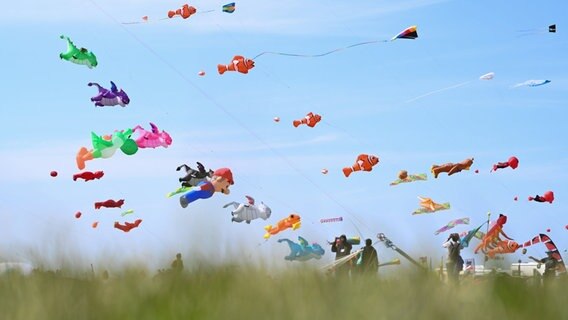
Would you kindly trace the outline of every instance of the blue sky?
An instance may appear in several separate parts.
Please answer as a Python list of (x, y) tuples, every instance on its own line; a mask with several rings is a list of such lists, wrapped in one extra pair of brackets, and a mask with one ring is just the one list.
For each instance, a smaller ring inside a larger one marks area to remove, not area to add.
[[(290, 266), (281, 259), (289, 250), (275, 241), (283, 236), (295, 240), (298, 235), (321, 244), (339, 234), (371, 236), (382, 231), (413, 256), (428, 255), (437, 260), (444, 252), (440, 245), (448, 234), (434, 236), (434, 231), (454, 218), (471, 217), (472, 227), (482, 224), (488, 211), (510, 217), (504, 231), (521, 243), (550, 228), (550, 236), (563, 251), (568, 245), (566, 206), (568, 160), (565, 127), (568, 78), (565, 54), (568, 44), (564, 31), (566, 4), (560, 0), (545, 3), (518, 1), (514, 5), (484, 1), (372, 1), (317, 3), (302, 1), (238, 1), (234, 15), (220, 12), (223, 2), (191, 2), (199, 11), (218, 10), (178, 20), (127, 26), (120, 24), (146, 16), (159, 18), (183, 4), (173, 1), (56, 1), (47, 6), (10, 2), (0, 14), (0, 38), (5, 44), (0, 64), (3, 74), (1, 117), (6, 135), (0, 142), (2, 164), (0, 214), (2, 261), (37, 261), (55, 267), (68, 260), (79, 265), (116, 266), (144, 260), (152, 269), (166, 266), (177, 251), (186, 254), (186, 260), (233, 261), (252, 260), (270, 266)], [(73, 182), (75, 152), (82, 146), (90, 147), (90, 131), (103, 134), (140, 125), (147, 127), (150, 120), (172, 135), (174, 142), (169, 149), (143, 149), (131, 158), (119, 153), (112, 158), (87, 162), (87, 171), (105, 170), (105, 178), (94, 182)], [(213, 168), (231, 167), (236, 182), (230, 196), (218, 195), (181, 209), (177, 198), (167, 199), (164, 195), (177, 187), (178, 165), (197, 161)], [(221, 207), (230, 201), (243, 201), (246, 194), (272, 207), (271, 224), (294, 211), (304, 219), (301, 230), (282, 233), (266, 242), (262, 240), (264, 220), (253, 221), (250, 225), (230, 223), (230, 210)], [(410, 25), (417, 25), (419, 38), (361, 46), (319, 58), (302, 58), (262, 55), (249, 74), (216, 74), (216, 64), (227, 64), (237, 54), (251, 58), (264, 51), (316, 54), (363, 41), (388, 39)], [(388, 186), (402, 168), (412, 173), (429, 173), (430, 165), (459, 161), (474, 156), (473, 170), (395, 187)], [(94, 108), (89, 99), (97, 92), (86, 84), (94, 81), (108, 87), (111, 79), (132, 98), (129, 107)], [(66, 46), (61, 33), (96, 54), (100, 65), (93, 70), (58, 59)], [(359, 153), (377, 154), (381, 160), (371, 173), (356, 173), (345, 179), (340, 168), (351, 165)], [(420, 195), (453, 204), (451, 210), (413, 217)], [(93, 210), (93, 201), (125, 198), (125, 209), (135, 209), (135, 214), (121, 219), (119, 209)], [(314, 128), (294, 128), (290, 123), (311, 111), (323, 115), (323, 121)], [(519, 169), (488, 173), (493, 164), (514, 155), (520, 159)], [(144, 219), (140, 227), (127, 234), (112, 228), (113, 222), (138, 219)], [(557, 197), (553, 204), (529, 202), (525, 198), (553, 189)], [(510, 86), (531, 79), (550, 79), (552, 83), (534, 88)], [(559, 32), (524, 35), (518, 30), (543, 30), (555, 22)], [(467, 85), (406, 102), (418, 96), (469, 81)], [(345, 222), (321, 225), (320, 218), (344, 216)], [(395, 253), (378, 244), (382, 261), (395, 257)], [(477, 77), (495, 71), (495, 79), (481, 82)], [(543, 255), (544, 247), (532, 246), (528, 254)], [(328, 250), (321, 264), (334, 259)], [(49, 176), (51, 169), (59, 172), (57, 179)], [(73, 218), (76, 211), (84, 212), (81, 219)], [(100, 221), (97, 229), (90, 228), (92, 221)], [(463, 256), (472, 258), (471, 248)], [(277, 115), (281, 123), (271, 121)]]

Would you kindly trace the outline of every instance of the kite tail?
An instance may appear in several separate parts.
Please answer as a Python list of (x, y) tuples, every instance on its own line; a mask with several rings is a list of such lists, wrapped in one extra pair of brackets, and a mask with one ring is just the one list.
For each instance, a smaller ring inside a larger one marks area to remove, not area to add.
[(391, 42), (388, 40), (372, 40), (374, 41), (369, 41), (357, 43), (344, 47), (334, 49), (330, 51), (319, 54), (298, 54), (292, 53), (276, 52), (266, 51), (259, 54), (252, 58), (253, 61), (263, 55), (268, 54), (296, 57), (312, 58), (325, 56), (334, 53), (351, 48), (363, 45), (382, 42)]

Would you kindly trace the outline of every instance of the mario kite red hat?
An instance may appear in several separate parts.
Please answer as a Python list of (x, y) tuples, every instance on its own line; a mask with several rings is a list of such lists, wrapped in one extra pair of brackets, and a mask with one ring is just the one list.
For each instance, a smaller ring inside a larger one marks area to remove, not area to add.
[(221, 168), (214, 171), (214, 175), (217, 176), (221, 177), (227, 180), (232, 185), (234, 184), (233, 177), (231, 170), (228, 168)]

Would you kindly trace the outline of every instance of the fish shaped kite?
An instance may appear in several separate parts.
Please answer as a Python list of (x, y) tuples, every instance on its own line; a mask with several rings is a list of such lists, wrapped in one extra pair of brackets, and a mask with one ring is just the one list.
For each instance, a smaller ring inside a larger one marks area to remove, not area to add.
[(349, 177), (351, 173), (358, 171), (364, 171), (368, 172), (372, 171), (372, 168), (379, 163), (379, 159), (377, 156), (365, 154), (361, 154), (357, 157), (356, 161), (352, 167), (344, 167), (342, 170), (345, 176), (345, 177)]
[(412, 173), (410, 176), (406, 170), (401, 170), (398, 175), (398, 179), (390, 183), (390, 186), (394, 186), (403, 183), (407, 183), (417, 181), (426, 181), (427, 179), (427, 175), (425, 174), (421, 174), (413, 175)]
[(504, 254), (513, 253), (517, 251), (520, 247), (523, 247), (516, 242), (511, 240), (503, 240), (498, 242), (497, 242), (494, 247), (488, 250), (487, 249), (486, 255), (490, 258), (494, 258), (496, 254)]
[(497, 169), (501, 169), (509, 167), (513, 169), (515, 169), (518, 167), (519, 161), (514, 155), (507, 160), (507, 162), (498, 162), (498, 163), (493, 165), (493, 167), (492, 171), (497, 171)]
[(218, 73), (222, 75), (223, 74), (228, 71), (234, 71), (245, 74), (248, 74), (249, 70), (253, 69), (255, 65), (254, 59), (249, 59), (239, 55), (235, 55), (230, 64), (226, 65), (218, 64), (217, 69), (218, 67)]
[(66, 60), (75, 64), (84, 65), (91, 69), (98, 65), (97, 59), (94, 53), (84, 48), (77, 48), (68, 36), (61, 35), (60, 38), (67, 40), (67, 52), (59, 54), (60, 59)]
[(427, 213), (432, 213), (438, 211), (450, 209), (450, 203), (445, 203), (439, 204), (433, 201), (431, 198), (417, 196), (420, 201), (420, 204), (421, 208), (417, 209), (412, 213), (413, 215)]
[(309, 112), (305, 117), (299, 120), (294, 120), (293, 123), (293, 127), (297, 127), (303, 124), (308, 126), (312, 128), (316, 126), (316, 124), (320, 122), (322, 118), (321, 115), (312, 113), (313, 112)]
[(167, 14), (168, 18), (173, 18), (177, 16), (178, 16), (184, 19), (187, 19), (198, 11), (197, 10), (196, 8), (187, 4), (184, 4), (181, 8), (175, 10), (171, 10), (167, 12), (169, 13)]
[(496, 220), (494, 224), (484, 236), (480, 244), (474, 249), (474, 253), (477, 253), (480, 249), (485, 255), (488, 250), (494, 249), (499, 242), (504, 241), (500, 237), (501, 234), (504, 237), (509, 240), (515, 240), (508, 236), (504, 233), (503, 228), (504, 224), (506, 224), (507, 220), (507, 216), (500, 214), (498, 219)]
[(439, 229), (435, 232), (435, 235), (437, 235), (441, 233), (449, 230), (453, 228), (459, 224), (469, 224), (470, 220), (470, 218), (466, 217), (467, 218), (462, 218), (453, 220), (449, 222), (448, 223), (447, 225)]
[(266, 232), (263, 238), (268, 239), (271, 235), (275, 235), (280, 232), (290, 228), (293, 230), (300, 228), (301, 224), (301, 217), (296, 214), (291, 214), (285, 218), (280, 220), (275, 226), (269, 225), (264, 228)]

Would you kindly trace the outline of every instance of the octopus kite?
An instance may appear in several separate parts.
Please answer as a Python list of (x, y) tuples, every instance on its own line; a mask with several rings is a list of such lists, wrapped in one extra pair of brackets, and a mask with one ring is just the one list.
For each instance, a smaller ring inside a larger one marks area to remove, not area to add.
[(420, 200), (420, 206), (422, 207), (416, 210), (412, 213), (413, 215), (426, 213), (430, 213), (438, 211), (450, 209), (450, 203), (447, 203), (439, 204), (435, 202), (430, 198), (424, 197), (420, 197), (419, 195), (418, 199)]
[(530, 201), (543, 202), (548, 202), (552, 204), (552, 203), (554, 200), (554, 195), (553, 191), (548, 191), (544, 193), (543, 196), (537, 195), (534, 197), (528, 197), (529, 202)]
[(139, 148), (156, 148), (161, 146), (167, 149), (172, 143), (172, 138), (167, 132), (163, 130), (160, 132), (158, 128), (154, 123), (150, 123), (151, 131), (147, 131), (138, 124), (133, 130), (134, 133), (138, 132), (139, 134), (138, 138), (135, 141)]
[(219, 64), (218, 66), (218, 70), (219, 74), (223, 74), (227, 71), (236, 71), (244, 74), (248, 74), (248, 71), (255, 67), (254, 66), (254, 60), (245, 58), (242, 56), (236, 55), (238, 56), (234, 56), (230, 64), (228, 65), (223, 65)]
[(518, 167), (519, 161), (515, 156), (513, 156), (509, 158), (507, 162), (498, 162), (498, 163), (493, 165), (493, 167), (492, 171), (497, 171), (497, 169), (501, 169), (505, 168), (510, 167), (513, 169), (515, 169)]
[(432, 165), (431, 170), (431, 171), (434, 176), (434, 178), (437, 178), (439, 174), (443, 172), (448, 173), (448, 177), (463, 170), (469, 170), (472, 164), (473, 164), (474, 158), (470, 158), (458, 163), (448, 163), (441, 165)]
[(103, 87), (96, 83), (88, 83), (88, 86), (96, 86), (99, 92), (98, 95), (91, 98), (91, 102), (95, 102), (95, 106), (101, 107), (106, 106), (114, 106), (119, 105), (122, 107), (124, 107), (130, 103), (130, 100), (127, 94), (121, 88), (120, 91), (112, 80), (111, 83), (111, 88), (110, 90)]
[(91, 52), (84, 48), (77, 48), (73, 43), (67, 36), (61, 35), (60, 38), (67, 40), (67, 52), (59, 54), (60, 58), (79, 65), (86, 65), (89, 69), (96, 67), (98, 64), (96, 56)]
[(299, 120), (294, 120), (293, 122), (293, 126), (296, 127), (300, 126), (300, 125), (304, 124), (312, 128), (315, 127), (316, 124), (320, 122), (322, 118), (321, 115), (312, 113), (313, 112), (309, 112), (305, 117)]
[(289, 228), (293, 230), (300, 228), (301, 224), (301, 217), (296, 214), (292, 214), (287, 217), (279, 221), (276, 226), (269, 225), (264, 228), (266, 232), (264, 236), (265, 239), (268, 239), (271, 235), (275, 235), (282, 231), (283, 231)]
[(351, 167), (344, 167), (343, 170), (345, 177), (349, 177), (351, 173), (355, 172), (356, 171), (365, 171), (369, 172), (372, 171), (373, 166), (374, 166), (379, 163), (379, 159), (377, 156), (364, 154), (360, 154), (357, 158), (355, 164)]
[(298, 239), (300, 243), (296, 243), (288, 239), (279, 239), (278, 242), (285, 242), (288, 244), (291, 251), (289, 255), (284, 257), (285, 260), (292, 261), (306, 261), (312, 259), (321, 259), (325, 252), (323, 248), (319, 244), (315, 243), (311, 245), (303, 238), (299, 235)]
[(500, 239), (500, 235), (504, 236), (507, 240), (514, 240), (506, 235), (503, 230), (503, 226), (507, 221), (507, 216), (500, 214), (493, 227), (490, 228), (483, 238), (480, 244), (474, 249), (474, 253), (477, 253), (480, 249), (485, 255), (490, 250), (496, 248), (497, 244), (502, 243), (503, 239)]
[(427, 180), (427, 176), (426, 174), (408, 175), (408, 172), (405, 170), (401, 170), (398, 175), (398, 179), (390, 183), (390, 186), (394, 186), (403, 183), (407, 183), (417, 181), (423, 181)]

